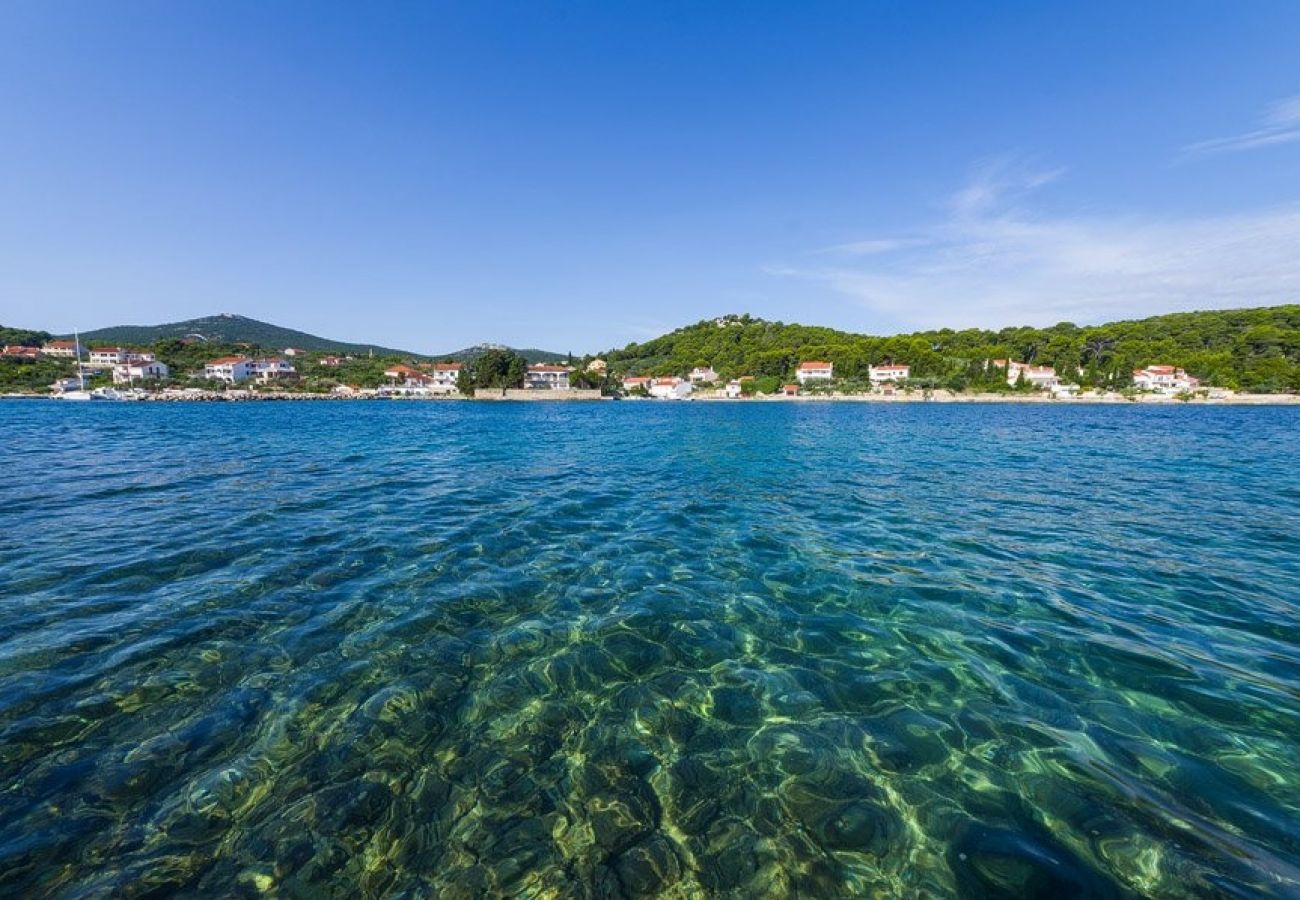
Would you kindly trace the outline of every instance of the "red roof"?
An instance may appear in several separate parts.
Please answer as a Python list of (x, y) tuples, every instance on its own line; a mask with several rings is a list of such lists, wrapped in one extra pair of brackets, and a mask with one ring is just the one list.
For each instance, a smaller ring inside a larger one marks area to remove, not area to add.
[(251, 362), (249, 359), (241, 357), (222, 357), (209, 361), (206, 365), (228, 365), (243, 364)]
[(801, 370), (820, 369), (831, 368), (833, 364), (829, 362), (821, 361), (806, 361), (800, 363), (799, 368)]
[(47, 342), (44, 346), (48, 348), (63, 349), (75, 349), (77, 345), (74, 341), (58, 340)]
[(92, 347), (89, 352), (96, 353), (119, 353), (124, 352), (124, 348), (118, 347)]
[(537, 373), (550, 372), (560, 373), (568, 371), (567, 367), (558, 365), (546, 364), (536, 364), (528, 366), (528, 371)]
[(890, 364), (892, 365), (885, 365), (873, 367), (876, 371), (906, 371), (911, 368), (907, 365), (896, 364), (898, 365)]
[(463, 365), (459, 363), (441, 363), (434, 366), (435, 370), (440, 371), (457, 371), (463, 368)]

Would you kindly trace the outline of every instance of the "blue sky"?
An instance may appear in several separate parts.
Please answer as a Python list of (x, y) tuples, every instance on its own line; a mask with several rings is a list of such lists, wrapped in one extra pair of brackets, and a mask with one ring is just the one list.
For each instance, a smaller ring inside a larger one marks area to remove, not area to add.
[(624, 344), (727, 311), (883, 334), (920, 327), (1091, 322), (1184, 309), (1300, 301), (1300, 2), (1002, 3), (521, 3), (63, 2), (7, 0), (0, 20), (0, 323), (59, 331), (235, 312), (330, 336), (439, 352), (486, 340), (580, 352)]

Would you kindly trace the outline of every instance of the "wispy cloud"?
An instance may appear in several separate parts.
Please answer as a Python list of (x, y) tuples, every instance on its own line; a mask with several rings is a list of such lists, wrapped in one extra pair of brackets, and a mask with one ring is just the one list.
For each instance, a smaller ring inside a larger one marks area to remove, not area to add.
[(1269, 146), (1300, 141), (1300, 94), (1276, 102), (1270, 105), (1256, 128), (1241, 134), (1197, 142), (1183, 147), (1184, 156), (1201, 156), (1244, 151)]
[(1200, 308), (1231, 307), (1300, 301), (1300, 205), (1232, 215), (1190, 218), (1054, 215), (1030, 209), (1028, 192), (1050, 180), (1030, 172), (1016, 176), (1007, 169), (993, 182), (983, 170), (950, 199), (945, 217), (888, 247), (889, 238), (873, 239), (873, 251), (834, 266), (769, 266), (769, 274), (812, 280), (847, 295), (893, 321), (916, 327), (1050, 324), (1065, 320), (1086, 323), (1131, 316)]

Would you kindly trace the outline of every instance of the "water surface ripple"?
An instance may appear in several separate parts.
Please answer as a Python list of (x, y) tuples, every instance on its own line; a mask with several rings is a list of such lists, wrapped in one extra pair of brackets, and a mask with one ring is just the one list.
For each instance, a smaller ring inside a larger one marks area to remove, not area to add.
[(15, 896), (266, 895), (284, 897), (1297, 896), (1300, 881), (1300, 409), (765, 404), (383, 404), (77, 405), (5, 401), (0, 543), (0, 883)]

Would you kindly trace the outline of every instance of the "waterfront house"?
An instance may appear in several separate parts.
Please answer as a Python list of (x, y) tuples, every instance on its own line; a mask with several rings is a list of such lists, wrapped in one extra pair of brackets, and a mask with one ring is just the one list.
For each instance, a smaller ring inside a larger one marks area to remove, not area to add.
[(156, 360), (149, 360), (124, 363), (113, 368), (113, 380), (115, 384), (130, 384), (137, 380), (148, 380), (166, 378), (169, 374), (169, 367), (165, 364)]
[(264, 384), (274, 381), (295, 378), (297, 374), (294, 366), (282, 358), (274, 357), (254, 360), (253, 376), (256, 380)]
[(41, 352), (45, 357), (74, 359), (79, 357), (82, 349), (80, 344), (72, 340), (56, 340), (47, 342), (41, 347)]
[(780, 390), (780, 393), (785, 396), (797, 396), (799, 392), (800, 388), (799, 384), (784, 384)]
[(128, 351), (121, 347), (91, 347), (89, 353), (89, 362), (93, 365), (114, 366), (126, 363)]
[(0, 353), (5, 358), (24, 360), (36, 360), (41, 356), (42, 352), (40, 348), (32, 346), (16, 345), (6, 345)]
[(1168, 365), (1150, 365), (1145, 368), (1133, 371), (1133, 384), (1140, 389), (1167, 395), (1186, 393), (1197, 389), (1200, 383), (1198, 379), (1187, 374), (1183, 369)]
[(385, 370), (383, 374), (393, 383), (424, 387), (431, 385), (433, 381), (432, 377), (411, 366), (404, 364), (396, 364)]
[(433, 367), (432, 376), (432, 389), (439, 393), (452, 393), (458, 390), (458, 379), (464, 367), (461, 363), (453, 362), (449, 363), (438, 363)]
[(1055, 368), (1048, 366), (1034, 366), (1026, 365), (1021, 368), (1020, 373), (1029, 384), (1038, 389), (1051, 389), (1060, 383)]
[(894, 383), (907, 380), (910, 376), (910, 366), (906, 365), (889, 364), (880, 366), (869, 366), (868, 374), (871, 384), (876, 385), (882, 384), (887, 382)]
[(692, 393), (693, 385), (688, 381), (679, 377), (664, 377), (653, 379), (648, 386), (648, 391), (652, 397), (663, 399), (684, 399)]
[(214, 359), (205, 364), (204, 371), (204, 377), (210, 380), (222, 381), (230, 384), (239, 383), (247, 380), (253, 376), (255, 364), (253, 360), (245, 357), (231, 356)]
[(801, 385), (813, 380), (828, 380), (833, 378), (833, 363), (824, 361), (806, 361), (801, 362), (796, 372), (797, 382)]
[(525, 378), (525, 388), (533, 390), (569, 390), (569, 370), (566, 366), (548, 364), (535, 364), (528, 367)]
[(726, 384), (725, 391), (725, 396), (731, 399), (735, 399), (742, 396), (742, 386), (740, 381), (733, 379)]
[(710, 366), (698, 366), (693, 368), (689, 376), (689, 380), (693, 383), (697, 383), (706, 382), (710, 383), (718, 381), (718, 375), (714, 369)]
[(631, 392), (640, 389), (648, 389), (653, 380), (652, 378), (645, 376), (627, 376), (622, 379), (622, 387), (625, 392)]
[(996, 359), (991, 361), (992, 366), (1005, 370), (1007, 383), (1011, 386), (1017, 385), (1023, 372), (1026, 382), (1036, 388), (1050, 389), (1059, 384), (1059, 379), (1054, 368), (1049, 366), (1033, 366), (1026, 363), (1008, 359)]

